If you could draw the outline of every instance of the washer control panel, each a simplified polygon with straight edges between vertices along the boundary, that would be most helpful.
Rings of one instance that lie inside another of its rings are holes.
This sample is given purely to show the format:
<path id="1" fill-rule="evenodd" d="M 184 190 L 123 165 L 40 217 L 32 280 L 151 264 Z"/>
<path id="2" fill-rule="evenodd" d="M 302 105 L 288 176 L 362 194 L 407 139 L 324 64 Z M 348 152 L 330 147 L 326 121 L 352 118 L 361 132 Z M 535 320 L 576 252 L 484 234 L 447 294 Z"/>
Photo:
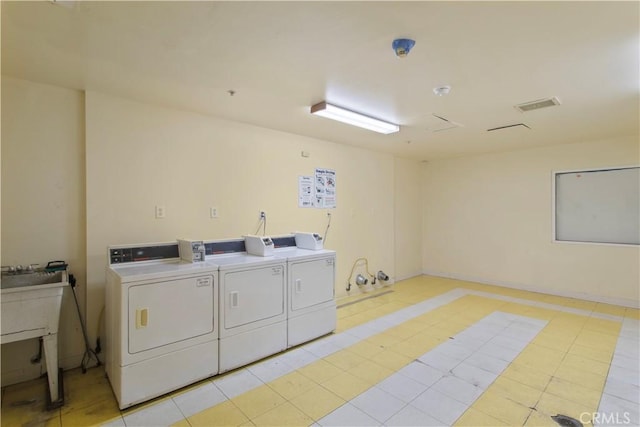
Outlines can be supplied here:
<path id="1" fill-rule="evenodd" d="M 245 243 L 246 249 L 248 254 L 260 256 L 273 256 L 274 243 L 270 237 L 265 236 L 261 236 L 247 235 L 245 238 Z"/>
<path id="2" fill-rule="evenodd" d="M 178 243 L 173 244 L 169 244 L 152 246 L 146 246 L 132 247 L 134 246 L 112 247 L 109 248 L 109 260 L 110 264 L 116 264 L 134 262 L 138 262 L 176 258 L 179 257 Z"/>

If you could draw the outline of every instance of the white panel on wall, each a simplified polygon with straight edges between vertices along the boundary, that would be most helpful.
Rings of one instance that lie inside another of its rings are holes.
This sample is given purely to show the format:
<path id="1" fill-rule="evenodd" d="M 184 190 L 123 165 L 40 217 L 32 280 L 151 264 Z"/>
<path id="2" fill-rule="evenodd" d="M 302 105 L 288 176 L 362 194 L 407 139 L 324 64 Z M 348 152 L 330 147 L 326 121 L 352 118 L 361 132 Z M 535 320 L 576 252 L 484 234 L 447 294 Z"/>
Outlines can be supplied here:
<path id="1" fill-rule="evenodd" d="M 560 241 L 587 242 L 592 243 L 640 244 L 640 168 L 636 167 L 566 172 L 555 173 L 555 198 L 556 202 L 555 217 L 555 240 Z"/>

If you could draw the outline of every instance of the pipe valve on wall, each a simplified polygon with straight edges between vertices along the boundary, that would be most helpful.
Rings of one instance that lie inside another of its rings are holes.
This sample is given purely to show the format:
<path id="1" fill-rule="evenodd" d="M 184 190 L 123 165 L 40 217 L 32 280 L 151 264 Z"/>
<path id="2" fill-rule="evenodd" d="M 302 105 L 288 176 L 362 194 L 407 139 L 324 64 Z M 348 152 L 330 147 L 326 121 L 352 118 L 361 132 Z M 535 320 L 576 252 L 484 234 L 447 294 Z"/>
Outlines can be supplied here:
<path id="1" fill-rule="evenodd" d="M 377 281 L 384 282 L 385 286 L 390 279 L 388 275 L 381 270 L 378 271 L 375 275 L 369 271 L 367 258 L 357 258 L 352 267 L 351 272 L 349 276 L 348 283 L 346 290 L 351 291 L 352 281 L 354 278 L 354 274 L 359 266 L 360 267 L 364 268 L 364 272 L 355 275 L 355 284 L 361 287 L 368 285 L 368 284 L 375 285 Z M 364 292 L 367 292 L 366 288 Z"/>
<path id="2" fill-rule="evenodd" d="M 389 276 L 381 270 L 379 271 L 378 271 L 376 276 L 379 281 L 383 281 L 386 282 L 389 280 Z"/>
<path id="3" fill-rule="evenodd" d="M 366 285 L 368 283 L 368 279 L 361 274 L 358 274 L 356 277 L 356 284 L 360 286 L 362 285 Z"/>

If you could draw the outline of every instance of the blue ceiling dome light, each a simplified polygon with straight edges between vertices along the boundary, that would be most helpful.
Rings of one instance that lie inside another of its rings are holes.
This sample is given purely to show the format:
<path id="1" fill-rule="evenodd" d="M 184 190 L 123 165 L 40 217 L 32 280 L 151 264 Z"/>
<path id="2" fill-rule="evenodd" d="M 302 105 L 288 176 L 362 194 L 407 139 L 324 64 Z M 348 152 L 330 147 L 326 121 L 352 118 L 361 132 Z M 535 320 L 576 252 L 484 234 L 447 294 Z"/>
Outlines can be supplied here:
<path id="1" fill-rule="evenodd" d="M 411 39 L 395 39 L 392 44 L 392 47 L 397 57 L 403 58 L 407 56 L 415 44 L 415 41 Z"/>

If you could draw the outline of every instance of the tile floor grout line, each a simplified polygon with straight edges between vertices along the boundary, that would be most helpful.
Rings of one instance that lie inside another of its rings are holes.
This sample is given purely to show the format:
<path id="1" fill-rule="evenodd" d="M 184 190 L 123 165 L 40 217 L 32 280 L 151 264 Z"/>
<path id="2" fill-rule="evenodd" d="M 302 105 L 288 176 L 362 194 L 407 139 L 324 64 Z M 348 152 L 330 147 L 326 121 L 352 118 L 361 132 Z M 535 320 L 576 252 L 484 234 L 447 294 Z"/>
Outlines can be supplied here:
<path id="1" fill-rule="evenodd" d="M 391 374 L 377 383 L 372 385 L 365 391 L 356 396 L 355 396 L 350 399 L 346 401 L 332 412 L 334 412 L 346 406 L 353 406 L 360 409 L 352 403 L 353 400 L 362 395 L 373 388 L 377 388 L 378 384 L 379 384 L 391 377 L 398 374 L 398 369 Z M 419 358 L 415 358 L 409 362 L 403 368 L 410 364 L 415 363 L 419 363 L 427 365 L 420 361 Z M 317 419 L 314 419 L 314 424 L 318 424 L 322 419 L 331 414 L 331 412 Z M 321 384 L 318 385 L 326 390 L 333 393 L 332 391 Z M 403 405 L 401 410 L 410 405 L 410 402 L 408 402 Z M 446 343 L 450 341 L 444 341 L 441 345 Z M 425 352 L 421 357 L 427 354 L 429 352 Z M 408 321 L 412 319 L 407 319 L 403 323 Z M 456 301 L 454 299 L 451 303 Z M 425 311 L 426 314 L 429 311 Z M 451 371 L 447 372 L 451 374 Z M 443 377 L 446 375 L 448 374 L 444 374 Z M 383 333 L 382 331 L 378 333 Z M 363 412 L 365 410 L 360 410 Z M 435 348 L 431 350 L 430 351 L 434 350 Z M 458 334 L 453 334 L 456 335 Z M 365 340 L 367 339 L 362 339 Z M 375 420 L 378 421 L 380 420 Z"/>
<path id="2" fill-rule="evenodd" d="M 543 325 L 530 325 L 528 326 L 537 330 L 534 336 L 533 336 L 521 346 L 522 348 L 507 361 L 508 363 L 501 369 L 499 373 L 494 372 L 484 371 L 494 379 L 484 389 L 478 385 L 473 384 L 462 378 L 457 376 L 454 370 L 465 362 L 472 355 L 468 355 L 445 372 L 440 372 L 441 376 L 421 393 L 408 402 L 399 410 L 382 420 L 375 419 L 383 425 L 397 415 L 407 406 L 408 406 L 420 396 L 444 379 L 451 377 L 458 378 L 466 383 L 483 391 L 470 402 L 463 402 L 456 397 L 441 391 L 441 393 L 463 404 L 467 405 L 465 409 L 461 411 L 456 419 L 452 421 L 452 424 L 463 415 L 484 392 L 504 371 L 530 343 L 534 340 L 537 335 L 548 323 L 546 320 Z M 445 341 L 422 355 L 399 370 L 395 372 L 366 391 L 355 397 L 321 419 L 317 421 L 321 426 L 324 418 L 329 417 L 335 412 L 340 411 L 346 404 L 350 404 L 354 406 L 367 414 L 364 408 L 360 408 L 355 404 L 351 403 L 359 397 L 366 395 L 371 388 L 377 388 L 377 385 L 390 378 L 398 376 L 402 377 L 404 376 L 400 371 L 411 364 L 418 363 L 433 369 L 438 369 L 421 360 L 430 354 L 438 354 L 438 351 L 442 352 L 442 348 L 453 341 Z M 505 312 L 494 311 L 452 336 L 456 336 L 474 327 L 482 327 L 486 323 L 493 325 L 495 321 L 489 322 L 486 320 L 496 313 L 503 313 Z M 531 319 L 527 316 L 517 315 L 511 314 L 510 318 L 501 320 L 505 326 L 494 334 L 492 338 L 500 336 L 513 322 L 513 317 Z M 439 418 L 438 421 L 447 423 Z M 471 353 L 476 355 L 476 352 Z"/>
<path id="3" fill-rule="evenodd" d="M 509 312 L 518 314 L 529 315 L 533 317 L 549 319 L 556 318 L 560 320 L 559 324 L 555 325 L 562 328 L 565 320 L 573 319 L 575 314 L 585 317 L 576 322 L 571 322 L 565 323 L 571 328 L 570 332 L 563 333 L 557 328 L 553 330 L 559 334 L 556 338 L 550 334 L 543 337 L 539 336 L 541 345 L 554 349 L 554 340 L 564 348 L 563 339 L 572 339 L 573 344 L 563 352 L 566 359 L 568 354 L 575 354 L 585 359 L 571 359 L 569 363 L 565 363 L 567 369 L 562 374 L 560 379 L 565 378 L 572 382 L 574 381 L 572 377 L 580 372 L 598 372 L 602 381 L 602 375 L 607 375 L 607 381 L 612 375 L 616 382 L 612 384 L 613 388 L 605 393 L 603 391 L 603 384 L 600 383 L 599 393 L 601 392 L 600 398 L 604 398 L 608 392 L 619 394 L 623 392 L 628 394 L 620 394 L 628 399 L 633 395 L 628 393 L 623 386 L 626 384 L 631 384 L 635 386 L 637 391 L 639 371 L 637 367 L 632 367 L 631 364 L 636 363 L 639 359 L 637 350 L 633 347 L 638 345 L 638 314 L 640 313 L 637 309 L 620 307 L 610 307 L 598 304 L 590 306 L 585 303 L 566 303 L 559 299 L 552 299 L 530 298 L 529 292 L 515 293 L 506 292 L 497 294 L 491 293 L 487 298 L 497 300 L 500 298 L 502 302 L 510 305 L 498 307 L 499 303 L 486 303 L 479 299 L 478 301 L 481 307 L 493 307 L 497 310 L 502 308 Z M 364 324 L 368 320 L 378 319 L 374 316 L 380 316 L 386 313 L 390 313 L 394 310 L 398 311 L 405 308 L 415 305 L 417 301 L 431 299 L 434 293 L 444 293 L 454 288 L 455 283 L 451 286 L 439 286 L 431 287 L 428 292 L 422 292 L 420 287 L 413 283 L 406 288 L 398 286 L 398 292 L 395 296 L 384 298 L 385 302 L 379 305 L 366 303 L 367 308 L 359 308 L 352 310 L 349 309 L 344 313 L 349 315 L 343 319 L 339 319 L 339 332 L 352 332 L 346 328 L 361 322 Z M 107 404 L 112 407 L 104 417 L 94 413 L 93 420 L 100 422 L 100 418 L 107 420 L 111 420 L 113 425 L 117 425 L 124 426 L 123 412 L 118 410 L 113 403 L 114 400 L 108 385 L 103 379 L 98 386 L 103 386 L 105 383 L 109 393 L 109 397 L 101 397 L 100 401 L 93 399 L 91 405 L 94 405 L 98 403 Z M 211 382 L 216 377 L 210 377 L 199 384 L 172 392 L 150 402 L 151 405 L 140 405 L 141 408 L 130 408 L 136 411 L 141 410 L 142 406 L 152 406 L 156 404 L 161 400 L 165 400 L 173 395 L 179 395 L 206 384 L 203 389 L 212 389 L 218 387 Z M 198 394 L 194 394 L 184 399 L 174 396 L 174 402 L 179 405 L 178 409 L 184 414 L 188 412 L 196 411 L 198 406 L 195 402 L 199 396 Z M 83 414 L 76 410 L 82 408 L 72 408 L 58 413 L 61 418 L 62 425 L 73 420 L 72 414 L 77 418 Z M 621 353 L 612 347 L 605 352 L 599 352 L 592 350 L 598 348 L 599 345 L 598 340 L 601 336 L 607 340 L 607 347 L 614 345 L 618 348 L 624 338 L 623 352 Z M 202 410 L 209 409 L 203 406 L 210 405 L 209 408 L 214 407 L 216 403 L 213 394 L 203 391 L 200 395 L 206 397 L 200 401 L 203 407 Z M 598 324 L 597 318 L 615 322 L 619 319 L 624 319 L 625 326 L 616 335 L 613 323 L 608 325 L 604 323 Z M 405 341 L 418 323 L 411 323 L 407 323 L 407 328 L 401 330 L 398 329 L 400 337 Z M 295 362 L 300 362 L 302 354 L 304 354 L 313 360 L 320 360 L 324 356 L 314 354 L 307 352 L 300 353 L 300 356 L 296 356 Z M 10 396 L 8 400 L 14 399 L 15 393 L 14 388 L 10 387 L 7 388 L 3 387 L 3 404 L 5 396 Z M 344 348 L 348 348 L 347 335 L 337 342 L 338 346 Z M 529 303 L 525 305 L 540 307 L 537 309 L 529 309 L 525 308 L 524 301 L 520 301 L 514 297 L 522 297 Z M 586 381 L 592 383 L 585 386 L 598 391 L 598 381 Z M 268 378 L 262 374 L 271 367 L 266 365 L 261 368 L 260 372 L 255 372 L 263 378 Z M 426 321 L 423 323 L 429 326 L 430 330 L 437 334 L 438 327 L 433 327 L 432 322 Z M 603 362 L 604 366 L 590 366 L 589 362 L 594 360 Z M 325 345 L 321 348 L 316 348 L 313 352 L 326 351 L 329 346 Z M 25 416 L 24 411 L 13 412 L 8 411 L 7 416 L 14 415 L 18 415 L 22 412 Z M 583 384 L 582 380 L 577 375 L 574 384 Z M 381 323 L 374 325 L 378 328 L 375 333 L 378 331 L 385 331 L 385 328 L 380 329 Z M 480 288 L 473 288 L 473 290 L 482 291 L 491 289 L 482 287 Z M 522 379 L 522 384 L 534 384 L 524 379 Z M 337 363 L 343 369 L 347 369 L 344 363 Z M 444 309 L 447 314 L 447 317 L 453 310 Z M 611 335 L 610 339 L 597 333 Z M 371 357 L 365 355 L 365 358 L 369 357 L 371 361 L 379 362 Z M 579 324 L 580 331 L 576 332 L 575 326 Z M 548 383 L 545 383 L 543 389 L 548 390 Z M 286 363 L 292 362 L 295 360 L 287 358 Z M 334 361 L 338 361 L 342 356 L 336 356 Z M 578 335 L 586 332 L 590 335 L 582 336 Z M 562 316 L 563 311 L 565 313 L 571 313 L 570 315 Z M 557 305 L 552 305 L 548 302 L 557 302 Z M 579 311 L 578 307 L 582 307 L 586 310 Z M 474 360 L 474 363 L 482 360 L 479 358 Z M 395 335 L 395 332 L 389 331 L 390 335 Z M 409 317 L 402 317 L 403 322 Z M 124 414 L 130 413 L 134 411 L 125 411 Z M 514 300 L 503 297 L 507 295 Z M 559 389 L 554 389 L 553 392 L 559 392 Z M 461 319 L 465 317 L 461 311 Z M 358 342 L 358 339 L 354 338 L 353 342 Z M 341 352 L 339 354 L 349 355 L 347 353 Z M 473 308 L 473 305 L 467 305 L 467 307 Z M 440 324 L 446 327 L 446 322 Z M 54 413 L 53 421 L 57 418 Z M 464 286 L 463 282 L 457 286 Z M 581 352 L 589 350 L 587 354 Z M 387 325 L 387 327 L 392 327 L 395 325 Z M 591 399 L 595 401 L 596 395 Z M 610 406 L 612 401 L 607 401 Z M 620 315 L 614 317 L 614 313 Z M 353 314 L 353 318 L 347 317 Z M 451 321 L 456 319 L 449 317 Z M 631 326 L 627 328 L 629 321 Z M 374 337 L 368 340 L 376 340 Z M 104 377 L 104 371 L 100 377 Z M 605 404 L 604 399 L 600 403 Z M 119 424 L 115 424 L 117 420 L 119 420 Z M 516 305 L 518 303 L 522 304 L 522 306 Z M 179 422 L 186 424 L 183 420 Z M 535 303 L 540 301 L 540 305 Z M 265 379 L 264 383 L 269 381 Z M 629 400 L 635 400 L 634 397 Z M 364 349 L 368 347 L 360 347 Z M 409 347 L 405 348 L 409 351 Z M 325 360 L 329 361 L 329 357 Z M 531 399 L 528 402 L 532 403 Z M 399 319 L 392 319 L 396 321 Z"/>
<path id="4" fill-rule="evenodd" d="M 465 296 L 464 289 L 456 288 L 434 297 L 404 308 L 357 326 L 351 329 L 357 328 L 370 323 L 387 320 L 387 318 L 393 317 L 397 312 L 413 307 L 418 306 L 426 302 L 436 299 L 443 299 L 447 300 L 425 310 L 420 310 L 420 312 L 409 317 L 401 322 L 402 323 L 426 313 L 430 311 L 448 304 L 460 298 Z M 325 357 L 338 351 L 344 348 L 337 348 L 326 355 L 321 357 L 309 352 L 315 358 L 293 370 L 299 369 Z M 337 334 L 304 344 L 300 348 L 320 342 L 323 340 L 327 341 L 343 334 L 348 334 L 348 331 L 344 331 Z M 262 379 L 258 378 L 262 383 L 254 387 L 247 388 L 237 395 L 246 393 L 262 385 L 267 385 Z M 388 326 L 372 334 L 368 336 L 376 335 L 383 332 L 393 326 Z M 250 367 L 243 367 L 236 372 L 242 372 L 246 371 L 251 374 Z M 139 411 L 154 410 L 155 404 L 142 409 Z M 350 345 L 355 344 L 366 339 L 362 337 L 354 337 L 358 339 Z M 268 359 L 271 361 L 283 357 L 286 353 Z M 226 401 L 232 401 L 223 390 Z M 216 378 L 211 381 L 216 385 Z M 225 401 L 216 403 L 215 407 Z M 272 381 L 282 376 L 282 375 L 272 379 Z M 258 361 L 255 366 L 263 362 Z M 123 417 L 126 425 L 126 416 Z M 134 414 L 139 412 L 137 410 Z M 455 298 L 450 297 L 455 296 Z"/>
<path id="5" fill-rule="evenodd" d="M 577 309 L 560 305 L 530 300 L 521 298 L 499 295 L 484 291 L 469 290 L 467 291 L 471 294 L 507 301 L 539 308 L 543 308 L 551 310 L 560 311 L 568 313 L 575 314 L 587 317 L 592 317 L 601 318 L 605 320 L 620 321 L 624 320 L 624 316 L 619 316 L 602 313 L 596 313 L 592 310 Z M 607 316 L 605 317 L 599 317 L 601 316 Z"/>
<path id="6" fill-rule="evenodd" d="M 386 331 L 391 328 L 453 302 L 467 295 L 472 295 L 530 306 L 581 315 L 588 317 L 594 312 L 560 305 L 539 302 L 515 297 L 499 295 L 494 293 L 463 288 L 455 288 L 448 291 L 417 303 L 400 309 L 333 335 L 303 344 L 299 348 L 303 349 L 309 345 L 325 343 L 345 334 L 350 335 L 356 339 L 349 347 L 370 337 Z M 384 323 L 401 312 L 407 312 L 417 308 L 422 305 L 430 307 L 424 309 L 420 309 L 418 313 L 412 313 L 398 324 L 393 321 L 387 326 L 376 326 L 367 337 L 362 337 L 348 333 L 358 328 L 365 329 L 370 326 Z M 297 367 L 294 371 L 308 365 L 329 355 L 348 347 L 336 347 L 336 349 L 321 357 L 309 351 L 314 358 L 301 366 Z M 259 378 L 262 384 L 244 390 L 239 394 L 243 394 L 267 383 Z M 286 352 L 269 359 L 270 361 L 286 356 Z M 243 367 L 237 371 L 249 371 L 249 367 Z M 427 303 L 436 301 L 436 305 L 432 307 Z M 268 381 L 270 382 L 282 376 L 282 374 Z M 215 386 L 216 378 L 211 379 Z M 151 409 L 155 406 L 150 406 L 143 409 Z M 256 365 L 264 362 L 257 361 Z M 231 400 L 226 394 L 227 400 Z"/>
<path id="7" fill-rule="evenodd" d="M 338 309 L 349 306 L 368 300 L 380 297 L 381 296 L 389 294 L 395 292 L 392 290 L 388 290 L 383 292 L 382 292 L 355 300 L 338 305 L 335 307 Z"/>
<path id="8" fill-rule="evenodd" d="M 622 400 L 626 401 L 637 408 L 640 403 L 640 386 L 635 386 L 635 395 L 638 401 L 634 402 L 618 396 L 610 394 L 611 384 L 614 380 L 612 371 L 613 361 L 617 355 L 621 354 L 621 348 L 624 343 L 626 338 L 623 334 L 626 327 L 638 330 L 639 321 L 634 319 L 625 318 L 622 323 L 614 351 L 608 367 L 607 375 L 599 401 L 597 410 L 598 414 L 608 414 L 613 415 L 614 411 L 608 411 L 607 402 L 606 404 L 607 399 L 613 398 L 616 400 Z M 630 421 L 640 424 L 640 417 Z M 626 411 L 623 416 L 629 413 Z M 603 404 L 603 399 L 606 402 Z M 600 425 L 599 421 L 598 424 L 593 425 Z"/>

